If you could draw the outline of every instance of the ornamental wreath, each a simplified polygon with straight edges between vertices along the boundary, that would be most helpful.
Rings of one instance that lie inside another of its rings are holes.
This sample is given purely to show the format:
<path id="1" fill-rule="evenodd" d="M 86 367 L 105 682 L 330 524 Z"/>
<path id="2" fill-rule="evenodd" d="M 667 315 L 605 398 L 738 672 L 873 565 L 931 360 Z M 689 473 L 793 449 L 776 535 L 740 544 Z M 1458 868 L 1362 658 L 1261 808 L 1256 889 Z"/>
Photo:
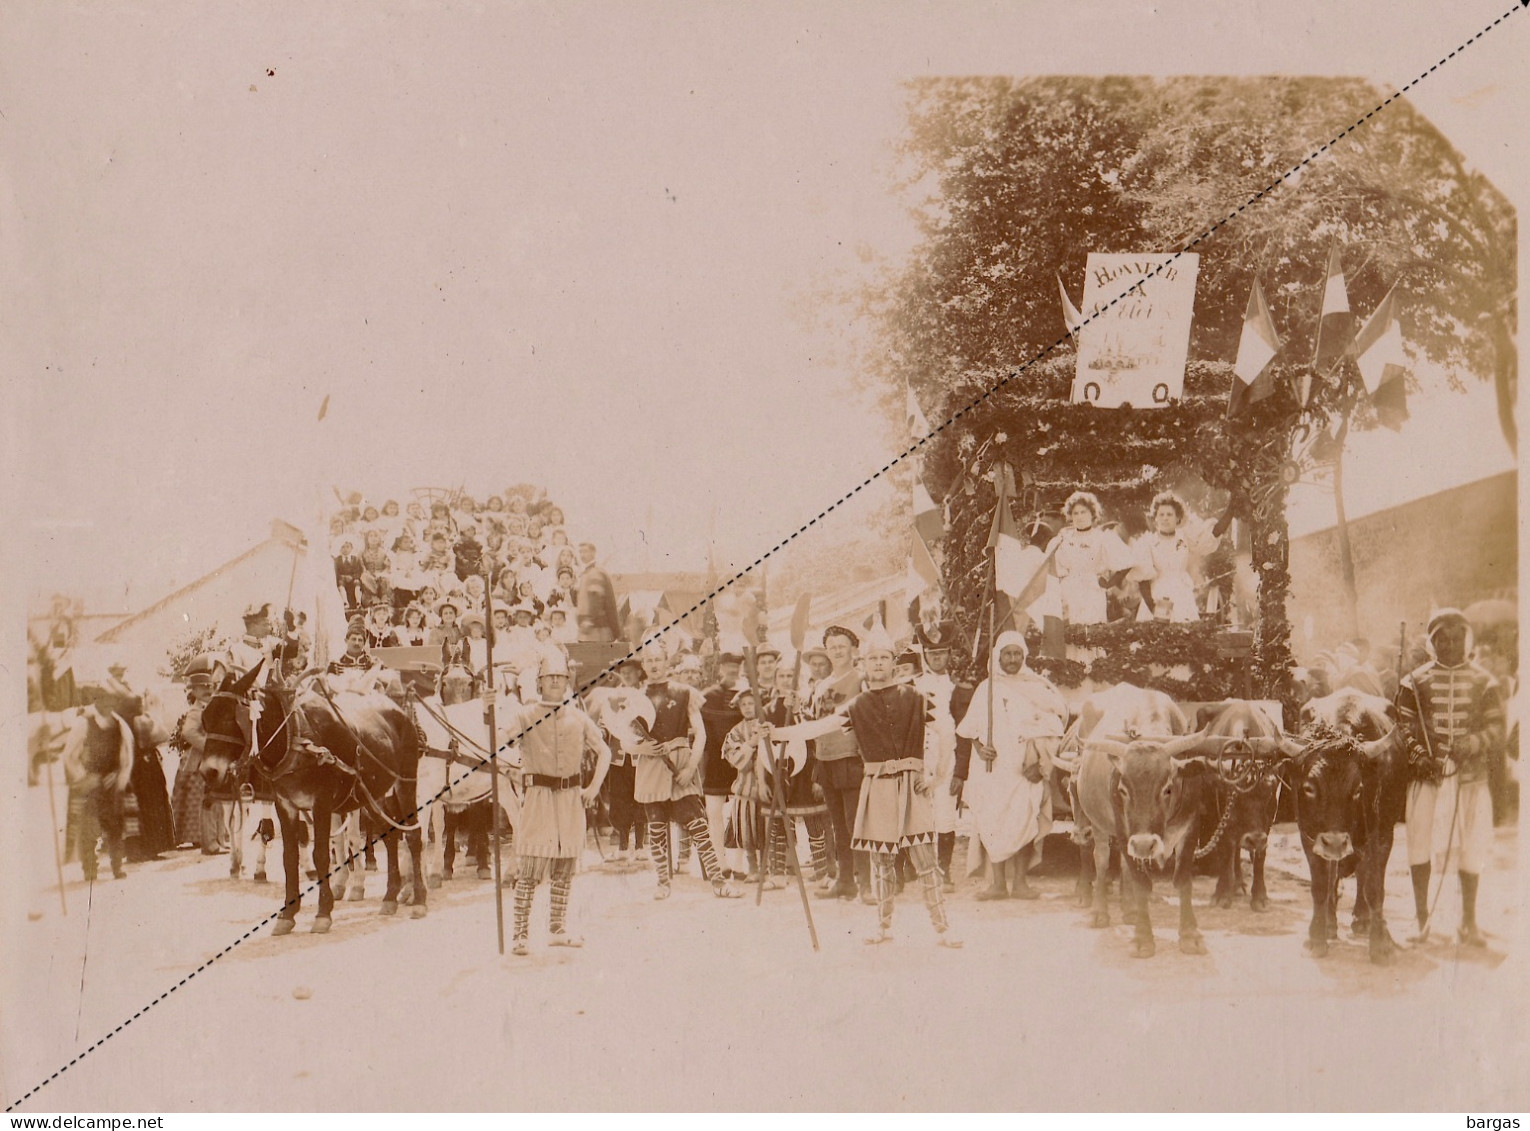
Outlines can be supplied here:
<path id="1" fill-rule="evenodd" d="M 1190 471 L 1231 499 L 1222 518 L 1247 522 L 1258 589 L 1258 615 L 1251 650 L 1241 662 L 1222 627 L 1209 622 L 1188 625 L 1124 622 L 1068 627 L 1067 642 L 1101 650 L 1092 661 L 1046 658 L 1033 647 L 1031 665 L 1062 686 L 1128 681 L 1190 700 L 1222 699 L 1248 688 L 1255 697 L 1279 700 L 1294 710 L 1293 662 L 1286 605 L 1290 584 L 1286 492 L 1299 475 L 1292 444 L 1328 423 L 1333 391 L 1319 382 L 1312 406 L 1301 410 L 1292 391 L 1297 368 L 1276 368 L 1276 392 L 1233 420 L 1226 415 L 1234 374 L 1227 362 L 1190 361 L 1181 399 L 1159 409 L 1105 408 L 1068 401 L 1075 359 L 1068 353 L 1029 366 L 931 439 L 925 461 L 926 486 L 944 505 L 946 520 L 943 578 L 948 604 L 980 638 L 977 656 L 985 656 L 989 561 L 986 545 L 997 501 L 992 470 L 1006 461 L 1023 487 L 1010 507 L 1021 529 L 1036 530 L 1040 542 L 1051 532 L 1037 521 L 1050 512 L 1058 517 L 1067 494 L 1079 489 L 1093 491 L 1111 516 L 1145 512 L 1153 496 Z M 950 407 L 969 404 L 1002 379 L 1003 374 L 971 373 L 947 394 Z"/>

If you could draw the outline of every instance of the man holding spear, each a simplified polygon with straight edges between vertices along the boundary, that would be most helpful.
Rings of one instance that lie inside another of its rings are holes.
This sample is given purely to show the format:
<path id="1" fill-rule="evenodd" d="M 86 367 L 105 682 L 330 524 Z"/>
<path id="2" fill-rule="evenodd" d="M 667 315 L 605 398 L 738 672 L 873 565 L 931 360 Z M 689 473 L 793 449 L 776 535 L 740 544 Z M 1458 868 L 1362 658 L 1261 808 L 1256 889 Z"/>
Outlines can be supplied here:
<path id="1" fill-rule="evenodd" d="M 864 647 L 867 687 L 825 718 L 773 730 L 772 741 L 807 739 L 854 732 L 864 767 L 852 837 L 852 847 L 871 855 L 872 887 L 878 909 L 878 929 L 864 941 L 874 945 L 890 941 L 898 854 L 904 850 L 919 876 L 929 914 L 941 946 L 958 947 L 962 944 L 949 930 L 936 860 L 934 820 L 930 794 L 937 776 L 938 753 L 933 742 L 927 742 L 925 698 L 908 684 L 893 682 L 896 649 L 880 625 L 871 631 Z"/>
<path id="2" fill-rule="evenodd" d="M 522 760 L 523 794 L 517 840 L 519 862 L 514 901 L 514 955 L 529 955 L 529 919 L 536 886 L 546 877 L 551 880 L 550 946 L 581 947 L 584 941 L 568 932 L 566 919 L 573 875 L 585 840 L 585 809 L 598 795 L 612 757 L 597 725 L 581 709 L 565 702 L 568 689 L 568 670 L 562 653 L 549 649 L 543 658 L 537 684 L 540 703 L 519 707 L 508 713 L 507 723 L 512 739 L 519 739 Z M 581 787 L 582 759 L 587 750 L 597 755 L 591 784 Z M 484 695 L 494 696 L 492 687 Z"/>

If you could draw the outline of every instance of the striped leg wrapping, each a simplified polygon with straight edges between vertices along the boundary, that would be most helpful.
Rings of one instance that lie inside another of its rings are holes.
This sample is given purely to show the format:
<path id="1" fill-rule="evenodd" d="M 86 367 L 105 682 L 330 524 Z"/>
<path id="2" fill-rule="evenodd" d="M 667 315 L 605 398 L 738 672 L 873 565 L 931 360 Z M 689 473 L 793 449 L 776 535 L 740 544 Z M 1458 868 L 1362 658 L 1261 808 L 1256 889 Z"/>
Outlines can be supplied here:
<path id="1" fill-rule="evenodd" d="M 571 879 L 567 877 L 553 878 L 550 887 L 551 898 L 550 913 L 550 931 L 554 936 L 566 933 L 567 914 L 571 888 Z"/>
<path id="2" fill-rule="evenodd" d="M 704 878 L 709 882 L 721 878 L 721 869 L 712 844 L 706 819 L 702 817 L 696 817 L 683 826 L 695 847 L 701 864 Z"/>
<path id="3" fill-rule="evenodd" d="M 669 826 L 667 821 L 650 821 L 647 825 L 647 838 L 650 855 L 656 870 L 658 881 L 661 885 L 668 885 L 671 881 L 669 855 Z"/>
<path id="4" fill-rule="evenodd" d="M 821 818 L 808 818 L 807 823 L 808 836 L 811 854 L 813 877 L 814 881 L 821 881 L 827 878 L 829 871 L 829 860 L 826 835 Z"/>
<path id="5" fill-rule="evenodd" d="M 515 887 L 513 918 L 514 923 L 513 936 L 517 941 L 529 938 L 529 923 L 536 881 L 524 876 L 517 879 Z"/>
<path id="6" fill-rule="evenodd" d="M 935 846 L 929 844 L 911 845 L 907 851 L 909 860 L 918 874 L 932 924 L 938 932 L 944 933 L 948 928 L 948 920 L 945 911 L 939 871 L 937 865 Z"/>
<path id="7" fill-rule="evenodd" d="M 872 889 L 877 906 L 880 925 L 885 930 L 890 929 L 893 917 L 897 858 L 895 854 L 881 853 L 872 853 Z"/>

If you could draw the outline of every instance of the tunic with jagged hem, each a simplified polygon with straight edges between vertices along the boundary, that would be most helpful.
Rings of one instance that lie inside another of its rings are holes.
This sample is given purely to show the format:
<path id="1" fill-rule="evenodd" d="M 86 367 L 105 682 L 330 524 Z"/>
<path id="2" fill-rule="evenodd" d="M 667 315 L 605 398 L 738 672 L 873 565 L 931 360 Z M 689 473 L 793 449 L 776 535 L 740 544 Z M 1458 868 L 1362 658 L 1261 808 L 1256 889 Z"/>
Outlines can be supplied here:
<path id="1" fill-rule="evenodd" d="M 935 837 L 933 806 L 921 783 L 925 773 L 926 699 L 906 683 L 864 690 L 840 709 L 848 718 L 856 738 L 865 769 L 852 837 L 852 849 L 891 854 L 913 845 L 934 843 Z"/>

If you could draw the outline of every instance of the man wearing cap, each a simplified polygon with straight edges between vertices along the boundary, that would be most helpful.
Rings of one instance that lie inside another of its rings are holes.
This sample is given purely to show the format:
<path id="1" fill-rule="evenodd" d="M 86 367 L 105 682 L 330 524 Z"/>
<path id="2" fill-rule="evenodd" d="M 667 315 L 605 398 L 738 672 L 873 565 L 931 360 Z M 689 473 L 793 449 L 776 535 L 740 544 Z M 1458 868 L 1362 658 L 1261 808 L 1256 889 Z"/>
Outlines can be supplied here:
<path id="1" fill-rule="evenodd" d="M 1479 879 L 1492 843 L 1492 805 L 1488 780 L 1489 763 L 1505 741 L 1506 720 L 1500 686 L 1488 671 L 1471 661 L 1472 631 L 1464 612 L 1450 608 L 1437 611 L 1427 623 L 1429 660 L 1403 679 L 1398 698 L 1398 730 L 1405 744 L 1410 778 L 1406 800 L 1406 834 L 1420 939 L 1427 938 L 1429 927 L 1429 889 L 1437 813 L 1450 813 L 1456 842 L 1445 846 L 1446 855 L 1459 845 L 1458 870 L 1462 910 L 1459 938 L 1463 944 L 1482 948 L 1487 943 L 1475 919 Z"/>
<path id="2" fill-rule="evenodd" d="M 610 751 L 594 721 L 578 707 L 565 703 L 568 689 L 568 670 L 560 654 L 549 653 L 543 660 L 537 686 L 539 702 L 509 709 L 506 720 L 510 735 L 520 745 L 523 792 L 520 820 L 516 832 L 518 863 L 514 903 L 514 955 L 529 954 L 529 921 L 535 889 L 544 877 L 552 882 L 548 941 L 551 946 L 582 947 L 582 939 L 567 932 L 567 911 L 572 881 L 585 840 L 585 808 L 597 799 L 611 760 Z M 585 752 L 594 753 L 596 763 L 590 784 L 582 785 L 581 776 Z"/>
<path id="3" fill-rule="evenodd" d="M 856 732 L 833 728 L 817 741 L 813 752 L 818 764 L 818 778 L 828 811 L 837 865 L 837 879 L 832 887 L 815 892 L 819 897 L 853 899 L 859 894 L 865 903 L 874 902 L 869 857 L 853 848 L 852 837 L 861 788 L 863 765 Z M 815 688 L 810 715 L 815 719 L 833 717 L 865 687 L 861 673 L 855 662 L 859 639 L 852 629 L 834 625 L 824 631 L 824 649 L 833 667 Z"/>
<path id="4" fill-rule="evenodd" d="M 736 652 L 722 652 L 718 658 L 718 681 L 703 692 L 701 710 L 705 734 L 703 757 L 702 784 L 709 830 L 714 848 L 721 850 L 726 875 L 733 879 L 742 876 L 745 868 L 743 847 L 727 849 L 725 839 L 729 800 L 738 770 L 722 755 L 723 740 L 743 717 L 734 701 L 739 690 L 743 656 Z"/>
<path id="5" fill-rule="evenodd" d="M 649 740 L 639 744 L 635 781 L 635 800 L 644 805 L 649 846 L 658 881 L 654 899 L 666 899 L 670 894 L 669 823 L 681 825 L 696 846 L 704 874 L 718 897 L 735 898 L 742 894 L 727 881 L 715 855 L 701 798 L 701 774 L 706 738 L 699 691 L 668 680 L 669 657 L 661 642 L 653 642 L 643 649 L 642 662 L 647 682 L 644 690 L 654 707 L 655 720 L 649 731 Z"/>
<path id="6" fill-rule="evenodd" d="M 947 893 L 956 890 L 951 873 L 962 780 L 956 777 L 958 739 L 955 720 L 964 713 L 971 696 L 971 686 L 960 690 L 948 672 L 955 629 L 950 621 L 942 621 L 926 630 L 922 624 L 916 628 L 916 637 L 920 642 L 923 671 L 914 681 L 915 689 L 925 696 L 938 747 L 937 772 L 932 795 L 937 842 L 937 857 L 943 888 Z"/>
<path id="7" fill-rule="evenodd" d="M 938 770 L 935 743 L 928 741 L 925 698 L 909 684 L 893 680 L 896 651 L 884 628 L 875 627 L 864 646 L 867 687 L 821 719 L 774 730 L 771 739 L 818 738 L 853 731 L 865 769 L 856 807 L 852 846 L 871 855 L 872 886 L 878 911 L 878 929 L 864 941 L 875 944 L 890 941 L 898 854 L 904 851 L 917 873 L 939 945 L 953 947 L 962 945 L 950 932 L 936 863 L 934 823 L 930 795 Z"/>
<path id="8" fill-rule="evenodd" d="M 245 674 L 263 662 L 267 662 L 267 680 L 278 678 L 279 667 L 273 662 L 281 643 L 281 639 L 273 635 L 270 619 L 270 603 L 247 606 L 242 616 L 245 632 L 244 636 L 229 647 L 228 654 L 236 675 Z"/>
<path id="9" fill-rule="evenodd" d="M 580 641 L 610 642 L 617 639 L 620 621 L 613 583 L 608 575 L 597 563 L 597 548 L 592 542 L 582 542 L 578 550 L 583 571 L 578 579 L 575 595 Z"/>
<path id="10" fill-rule="evenodd" d="M 73 834 L 65 855 L 77 855 L 86 881 L 95 882 L 98 868 L 97 843 L 104 835 L 114 878 L 123 878 L 123 819 L 124 797 L 132 771 L 133 735 L 128 723 L 118 712 L 119 697 L 103 688 L 96 688 L 93 704 L 71 722 L 61 756 L 69 792 L 68 825 Z"/>
<path id="11" fill-rule="evenodd" d="M 365 624 L 358 618 L 350 622 L 347 628 L 345 640 L 345 651 L 328 665 L 328 675 L 339 675 L 349 672 L 362 672 L 370 670 L 376 663 L 369 650 L 369 634 Z"/>

